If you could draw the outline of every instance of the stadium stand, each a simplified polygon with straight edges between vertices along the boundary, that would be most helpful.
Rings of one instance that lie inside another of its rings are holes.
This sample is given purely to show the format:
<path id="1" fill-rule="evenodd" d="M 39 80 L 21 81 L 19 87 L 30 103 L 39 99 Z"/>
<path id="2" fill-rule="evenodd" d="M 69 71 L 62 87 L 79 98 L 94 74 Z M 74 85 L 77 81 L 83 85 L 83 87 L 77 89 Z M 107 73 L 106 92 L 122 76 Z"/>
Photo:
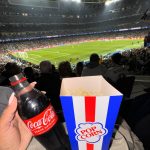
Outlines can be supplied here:
<path id="1" fill-rule="evenodd" d="M 94 4 L 85 4 L 80 6 L 78 5 L 67 4 L 62 2 L 60 5 L 61 7 L 58 9 L 33 6 L 19 5 L 15 5 L 15 3 L 11 4 L 6 0 L 2 0 L 0 7 L 0 15 L 1 15 L 0 19 L 1 25 L 0 24 L 1 37 L 16 37 L 21 36 L 31 37 L 33 36 L 52 35 L 69 34 L 91 32 L 109 30 L 114 30 L 120 28 L 143 27 L 149 24 L 148 22 L 144 22 L 140 20 L 140 17 L 143 13 L 149 4 L 149 1 L 145 2 L 140 2 L 142 1 L 136 0 L 132 1 L 129 7 L 129 0 L 127 0 L 124 2 L 119 2 L 116 4 L 114 4 L 112 9 L 108 8 L 104 5 Z"/>

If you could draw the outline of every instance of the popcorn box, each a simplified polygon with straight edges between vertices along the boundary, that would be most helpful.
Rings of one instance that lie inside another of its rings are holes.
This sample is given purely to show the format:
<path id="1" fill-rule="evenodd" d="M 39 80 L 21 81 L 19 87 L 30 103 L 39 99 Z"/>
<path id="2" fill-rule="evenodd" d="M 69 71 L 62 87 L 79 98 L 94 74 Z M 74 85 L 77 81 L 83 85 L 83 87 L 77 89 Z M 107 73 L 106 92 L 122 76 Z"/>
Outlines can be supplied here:
<path id="1" fill-rule="evenodd" d="M 122 94 L 113 87 L 101 76 L 90 76 L 88 77 L 63 78 L 62 82 L 60 96 L 62 106 L 66 123 L 67 128 L 70 141 L 72 150 L 108 150 L 114 127 L 114 126 L 118 113 L 122 99 Z"/>

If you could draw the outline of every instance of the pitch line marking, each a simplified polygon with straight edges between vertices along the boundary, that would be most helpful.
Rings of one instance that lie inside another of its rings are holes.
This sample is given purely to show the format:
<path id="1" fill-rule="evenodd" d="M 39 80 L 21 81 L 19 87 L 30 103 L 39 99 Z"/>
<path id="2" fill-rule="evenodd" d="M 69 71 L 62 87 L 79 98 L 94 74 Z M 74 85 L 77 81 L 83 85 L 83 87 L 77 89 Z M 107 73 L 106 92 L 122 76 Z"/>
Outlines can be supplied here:
<path id="1" fill-rule="evenodd" d="M 27 59 L 32 61 L 33 60 L 35 62 L 39 63 L 40 61 L 33 58 L 29 58 L 31 59 Z"/>
<path id="2" fill-rule="evenodd" d="M 65 55 L 63 55 L 56 57 L 51 58 L 54 59 L 55 59 L 66 56 L 67 56 L 71 55 L 69 54 Z"/>
<path id="3" fill-rule="evenodd" d="M 53 51 L 50 51 L 50 50 L 43 50 L 43 51 L 49 52 L 49 53 L 56 53 L 56 54 L 69 54 L 69 53 L 62 53 L 60 51 L 56 51 L 56 52 Z M 42 51 L 42 50 L 41 50 Z M 38 53 L 38 52 L 37 53 Z"/>
<path id="4" fill-rule="evenodd" d="M 29 54 L 27 55 L 32 55 L 36 57 L 40 57 L 41 59 L 41 56 L 34 54 Z"/>

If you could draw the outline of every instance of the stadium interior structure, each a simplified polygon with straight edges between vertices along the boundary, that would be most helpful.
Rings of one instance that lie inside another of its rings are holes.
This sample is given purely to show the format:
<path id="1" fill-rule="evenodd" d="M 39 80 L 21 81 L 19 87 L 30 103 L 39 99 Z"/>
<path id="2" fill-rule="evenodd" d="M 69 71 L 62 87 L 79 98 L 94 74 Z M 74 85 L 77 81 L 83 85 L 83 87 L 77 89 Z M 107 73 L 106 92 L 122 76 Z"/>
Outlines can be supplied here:
<path id="1" fill-rule="evenodd" d="M 63 0 L 43 0 L 36 2 L 33 0 L 28 1 L 24 0 L 20 1 L 14 0 L 1 0 L 0 19 L 0 23 L 1 38 L 8 36 L 17 37 L 27 37 L 47 35 L 51 36 L 54 35 L 75 34 L 79 33 L 95 32 L 108 31 L 122 29 L 137 28 L 137 29 L 141 28 L 145 28 L 149 25 L 149 21 L 141 20 L 141 18 L 145 12 L 148 8 L 150 1 L 131 0 L 133 1 L 125 0 L 121 0 L 110 4 L 105 2 L 105 0 L 101 0 L 96 2 L 95 1 L 85 0 L 80 2 Z"/>
<path id="2" fill-rule="evenodd" d="M 150 68 L 150 0 L 39 0 L 0 0 L 0 86 L 10 86 L 9 77 L 21 72 L 26 76 L 29 82 L 37 81 L 36 89 L 46 91 L 46 95 L 51 99 L 55 109 L 60 113 L 60 121 L 64 121 L 62 110 L 59 97 L 60 87 L 62 79 L 68 77 L 75 77 L 95 75 L 103 75 L 104 78 L 117 89 L 125 95 L 122 102 L 117 123 L 115 123 L 120 125 L 120 119 L 128 123 L 129 129 L 124 127 L 127 132 L 127 136 L 122 133 L 126 140 L 129 149 L 141 149 L 150 150 L 150 128 Z M 133 137 L 130 143 L 127 138 L 131 133 L 129 127 L 133 133 L 134 131 L 136 139 L 138 136 L 137 142 Z M 45 72 L 41 69 L 44 63 Z M 139 147 L 142 142 L 143 146 Z"/>

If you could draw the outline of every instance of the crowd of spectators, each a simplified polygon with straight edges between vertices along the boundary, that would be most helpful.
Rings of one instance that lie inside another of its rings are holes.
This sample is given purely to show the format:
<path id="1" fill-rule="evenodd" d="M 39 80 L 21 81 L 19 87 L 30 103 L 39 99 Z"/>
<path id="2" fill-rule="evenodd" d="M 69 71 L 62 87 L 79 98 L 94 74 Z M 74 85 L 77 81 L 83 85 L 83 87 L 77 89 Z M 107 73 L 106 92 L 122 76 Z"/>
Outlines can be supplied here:
<path id="1" fill-rule="evenodd" d="M 119 36 L 119 32 L 118 34 L 115 33 L 108 37 L 108 34 L 104 34 L 103 38 L 99 35 L 95 36 L 91 35 L 75 37 L 69 38 L 71 37 L 57 38 L 50 39 L 44 40 L 38 40 L 32 41 L 18 42 L 8 43 L 4 43 L 0 45 L 0 55 L 1 59 L 0 60 L 1 66 L 5 65 L 8 62 L 15 62 L 20 65 L 24 67 L 32 66 L 33 67 L 37 70 L 39 68 L 38 66 L 24 60 L 18 59 L 12 56 L 11 53 L 16 51 L 19 52 L 23 52 L 36 49 L 44 48 L 48 48 L 60 45 L 77 43 L 94 40 L 99 40 L 104 39 L 102 40 L 108 39 L 112 39 L 117 35 L 118 38 L 123 38 L 125 37 L 130 39 L 135 37 L 133 33 L 131 38 L 130 33 L 126 32 L 123 36 Z M 122 64 L 124 68 L 128 68 L 126 69 L 129 74 L 149 74 L 149 66 L 148 68 L 150 55 L 149 53 L 149 49 L 145 48 L 141 48 L 139 49 L 127 50 L 122 52 L 122 56 L 118 57 L 117 62 L 120 58 L 120 62 L 114 63 L 117 64 Z M 101 60 L 100 60 L 106 68 L 110 68 L 108 70 L 114 65 L 111 61 L 110 56 L 107 57 L 107 55 L 105 56 L 101 56 Z M 91 68 L 91 64 L 86 66 L 87 68 Z M 139 36 L 143 34 L 143 32 L 139 32 Z M 84 68 L 83 73 L 83 75 L 86 74 Z M 142 36 L 137 37 L 141 39 Z M 61 65 L 63 66 L 62 64 L 66 62 L 62 62 Z M 75 64 L 73 68 L 74 70 L 75 68 Z M 79 74 L 81 75 L 81 69 Z M 92 69 L 93 67 L 95 65 L 92 65 Z M 116 61 L 115 59 L 114 57 L 114 61 Z M 120 35 L 122 35 L 121 32 Z M 80 67 L 83 68 L 83 67 L 84 66 Z M 61 69 L 60 72 L 62 72 Z"/>
<path id="2" fill-rule="evenodd" d="M 5 60 L 9 59 L 7 63 L 1 63 L 0 68 L 0 86 L 10 86 L 9 79 L 12 76 L 21 72 L 25 75 L 29 82 L 37 81 L 36 88 L 42 91 L 46 91 L 46 95 L 50 98 L 52 103 L 58 114 L 61 121 L 63 122 L 64 120 L 60 101 L 59 97 L 61 82 L 63 78 L 75 77 L 86 76 L 101 75 L 111 84 L 124 94 L 125 97 L 129 98 L 132 88 L 133 83 L 135 78 L 133 76 L 137 74 L 140 75 L 150 75 L 150 48 L 141 48 L 137 49 L 133 49 L 124 51 L 121 53 L 117 53 L 113 54 L 109 57 L 104 59 L 103 56 L 99 56 L 98 54 L 94 53 L 89 56 L 89 62 L 85 63 L 79 61 L 73 69 L 70 62 L 65 60 L 58 65 L 58 68 L 48 60 L 45 60 L 40 63 L 39 66 L 26 62 L 25 65 L 19 64 L 12 58 L 10 63 L 10 57 L 6 56 Z M 40 40 L 31 42 L 31 41 L 26 42 L 14 43 L 6 44 L 1 47 L 1 49 L 4 48 L 3 51 L 7 51 L 9 48 L 11 51 L 15 50 L 20 51 L 21 49 L 25 50 L 25 45 L 27 44 L 26 50 L 29 50 L 30 48 L 34 49 L 38 47 L 43 47 L 43 44 L 48 47 L 54 45 L 60 44 L 59 40 L 54 39 L 53 41 L 45 40 L 47 41 Z M 69 41 L 65 38 L 61 40 L 61 44 L 69 43 L 76 42 L 81 42 L 80 38 L 83 40 L 87 40 L 91 39 L 91 37 L 88 39 L 81 37 L 79 38 L 75 38 Z M 134 128 L 135 124 L 140 120 L 136 117 L 136 123 L 129 120 L 129 124 Z M 140 135 L 145 147 L 148 147 L 147 139 L 143 141 L 143 137 Z M 128 76 L 132 74 L 132 82 L 130 82 Z M 149 100 L 149 95 L 146 95 L 147 99 L 145 102 L 146 104 Z M 149 107 L 149 103 L 143 108 L 147 109 Z M 145 113 L 140 115 L 140 119 L 144 117 Z M 139 104 L 137 109 L 141 110 L 140 109 Z M 135 111 L 138 117 L 139 113 Z M 138 102 L 141 101 L 141 97 Z M 122 110 L 125 110 L 124 106 Z M 149 114 L 149 110 L 146 114 Z M 35 43 L 37 44 L 35 47 Z M 135 113 L 131 111 L 133 114 Z"/>
<path id="3" fill-rule="evenodd" d="M 62 41 L 63 37 L 65 40 L 65 36 L 64 35 L 76 34 L 78 34 L 78 38 L 80 33 L 81 36 L 80 37 L 84 38 L 86 33 L 87 35 L 88 36 L 86 38 L 90 37 L 90 38 L 98 36 L 102 38 L 105 38 L 110 36 L 110 38 L 115 38 L 121 36 L 128 37 L 144 37 L 148 31 L 148 29 L 139 30 L 121 31 L 120 29 L 120 32 L 111 32 L 111 35 L 110 34 L 110 32 L 99 32 L 99 35 L 98 32 L 99 31 L 101 31 L 96 27 L 89 27 L 88 30 L 84 29 L 80 30 L 81 29 L 73 29 L 75 30 L 69 29 L 63 29 L 50 31 L 37 31 L 15 32 L 1 32 L 0 35 L 0 41 L 5 41 L 13 39 L 19 39 L 24 38 L 24 40 L 32 38 L 32 39 L 36 38 L 35 39 L 40 37 L 42 39 L 50 38 L 52 36 L 59 36 L 63 35 L 61 38 Z M 93 35 L 92 35 L 94 32 L 96 33 L 97 31 L 97 34 Z M 123 28 L 124 30 L 124 27 L 120 27 L 121 29 Z M 75 37 L 72 39 L 76 39 Z M 87 34 L 91 34 L 91 35 L 89 35 Z"/>
<path id="4" fill-rule="evenodd" d="M 77 43 L 94 40 L 117 39 L 124 39 L 122 38 L 130 39 L 134 38 L 139 39 L 143 39 L 144 36 L 147 32 L 147 30 L 139 30 L 135 31 L 131 31 L 121 32 L 106 33 L 93 34 L 89 35 L 90 34 L 84 35 L 72 36 L 56 37 L 50 38 L 50 35 L 48 39 L 30 40 L 24 41 L 20 41 L 5 43 L 1 43 L 0 46 L 0 53 L 5 53 L 19 51 L 21 52 L 26 51 L 37 49 L 46 48 L 48 48 L 60 45 L 69 44 Z"/>
<path id="5" fill-rule="evenodd" d="M 149 26 L 149 22 L 144 22 L 140 20 L 148 5 L 149 5 L 149 1 L 142 1 L 136 0 L 132 1 L 132 3 L 127 0 L 124 2 L 118 2 L 113 4 L 113 8 L 110 10 L 104 8 L 108 6 L 102 5 L 98 3 L 81 5 L 74 5 L 63 3 L 65 4 L 59 4 L 59 9 L 45 8 L 40 3 L 40 7 L 35 6 L 35 7 L 31 6 L 27 6 L 22 4 L 16 5 L 8 3 L 11 1 L 0 1 L 0 23 L 1 21 L 0 28 L 0 32 L 1 30 L 0 37 L 5 39 L 10 38 L 42 36 L 46 35 L 47 33 L 51 36 L 52 35 L 69 34 L 87 32 L 105 31 L 117 29 L 123 29 L 135 27 L 142 27 Z M 20 1 L 16 3 L 21 3 Z"/>
<path id="6" fill-rule="evenodd" d="M 111 58 L 110 56 L 104 59 L 103 56 L 99 56 L 99 55 L 95 53 L 91 55 L 88 62 L 80 62 L 80 59 L 79 61 L 76 65 L 72 67 L 71 62 L 64 60 L 65 61 L 59 63 L 58 68 L 53 64 L 52 65 L 49 61 L 49 69 L 46 68 L 46 70 L 50 70 L 50 73 L 53 72 L 59 76 L 60 80 L 63 78 L 69 77 L 84 76 L 99 75 L 103 75 L 106 79 L 112 83 L 115 83 L 121 78 L 128 75 L 150 75 L 150 49 L 148 48 L 138 48 L 140 49 L 135 49 L 123 51 L 121 54 L 120 52 L 113 54 L 112 54 Z M 19 72 L 22 71 L 26 74 L 27 77 L 29 82 L 36 81 L 40 76 L 40 71 L 41 73 L 45 72 L 40 68 L 44 68 L 45 67 L 41 67 L 42 63 L 38 66 L 28 62 L 20 63 L 18 63 L 16 59 L 12 59 L 8 56 L 2 60 L 8 60 L 5 62 L 1 63 L 0 68 L 0 85 L 8 86 L 9 84 L 8 78 L 14 74 Z"/>

